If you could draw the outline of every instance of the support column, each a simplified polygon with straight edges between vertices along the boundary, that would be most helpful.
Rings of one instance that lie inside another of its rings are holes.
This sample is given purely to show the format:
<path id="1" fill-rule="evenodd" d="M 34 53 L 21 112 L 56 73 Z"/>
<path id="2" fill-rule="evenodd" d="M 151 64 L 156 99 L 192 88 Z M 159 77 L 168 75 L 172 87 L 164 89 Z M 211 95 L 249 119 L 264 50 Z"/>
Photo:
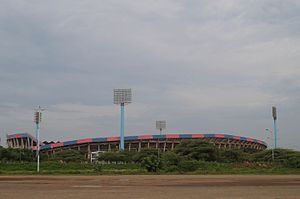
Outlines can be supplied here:
<path id="1" fill-rule="evenodd" d="M 277 146 L 277 135 L 278 137 L 277 132 L 278 134 L 277 129 L 277 123 L 275 118 L 274 121 L 274 147 L 276 150 Z"/>
<path id="2" fill-rule="evenodd" d="M 88 154 L 92 153 L 91 152 L 90 145 L 89 142 L 87 147 L 88 149 Z"/>
<path id="3" fill-rule="evenodd" d="M 129 153 L 131 150 L 131 142 L 128 143 L 129 147 L 128 145 L 129 148 L 128 149 Z"/>
<path id="4" fill-rule="evenodd" d="M 16 148 L 17 145 L 16 138 L 13 138 L 13 148 Z"/>
<path id="5" fill-rule="evenodd" d="M 124 103 L 121 103 L 121 122 L 120 137 L 120 148 L 118 149 L 123 150 L 124 150 Z"/>
<path id="6" fill-rule="evenodd" d="M 141 141 L 139 141 L 138 152 L 142 151 L 141 150 Z"/>
<path id="7" fill-rule="evenodd" d="M 17 146 L 17 148 L 20 148 L 20 145 L 19 140 L 20 139 L 16 138 Z"/>

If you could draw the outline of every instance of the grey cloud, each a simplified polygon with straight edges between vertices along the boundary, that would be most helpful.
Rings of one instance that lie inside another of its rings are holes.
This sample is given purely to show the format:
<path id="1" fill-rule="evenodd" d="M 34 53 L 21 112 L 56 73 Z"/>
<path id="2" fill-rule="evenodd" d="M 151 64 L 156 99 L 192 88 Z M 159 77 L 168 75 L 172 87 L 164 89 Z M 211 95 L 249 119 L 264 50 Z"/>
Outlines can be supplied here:
<path id="1" fill-rule="evenodd" d="M 297 130 L 297 116 L 299 112 L 299 51 L 299 14 L 300 6 L 297 0 L 281 1 L 223 1 L 134 1 L 128 0 L 120 2 L 110 1 L 76 1 L 66 0 L 58 2 L 24 1 L 12 1 L 1 2 L 0 11 L 0 110 L 3 114 L 0 118 L 1 133 L 25 131 L 33 132 L 32 115 L 33 108 L 39 104 L 46 107 L 43 138 L 58 140 L 118 134 L 118 107 L 112 105 L 112 89 L 118 87 L 133 87 L 134 103 L 127 107 L 126 133 L 134 134 L 155 133 L 154 124 L 155 119 L 167 119 L 170 132 L 220 132 L 237 134 L 265 139 L 264 129 L 271 126 L 270 107 L 278 104 L 282 117 L 280 121 L 280 131 L 288 136 L 281 137 L 282 146 L 300 149 L 296 141 L 300 139 Z"/>

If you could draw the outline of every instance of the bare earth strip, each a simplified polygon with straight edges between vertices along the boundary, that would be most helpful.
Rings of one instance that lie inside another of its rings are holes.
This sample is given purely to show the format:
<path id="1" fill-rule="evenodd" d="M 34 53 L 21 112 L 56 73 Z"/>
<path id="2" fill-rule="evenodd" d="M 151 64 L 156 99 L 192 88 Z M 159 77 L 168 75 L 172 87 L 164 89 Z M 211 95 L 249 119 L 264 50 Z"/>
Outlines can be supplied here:
<path id="1" fill-rule="evenodd" d="M 0 199 L 64 199 L 68 198 L 75 199 L 79 198 L 88 199 L 100 198 L 107 199 L 113 199 L 118 198 L 127 199 L 143 199 L 158 198 L 167 199 L 188 198 L 192 199 L 197 198 L 216 198 L 220 199 L 224 198 L 235 199 L 237 198 L 254 199 L 300 199 L 300 175 L 276 176 L 266 175 L 268 176 L 245 175 L 239 176 L 235 175 L 231 176 L 198 176 L 184 175 L 165 176 L 161 175 L 152 176 L 147 176 L 0 176 Z"/>

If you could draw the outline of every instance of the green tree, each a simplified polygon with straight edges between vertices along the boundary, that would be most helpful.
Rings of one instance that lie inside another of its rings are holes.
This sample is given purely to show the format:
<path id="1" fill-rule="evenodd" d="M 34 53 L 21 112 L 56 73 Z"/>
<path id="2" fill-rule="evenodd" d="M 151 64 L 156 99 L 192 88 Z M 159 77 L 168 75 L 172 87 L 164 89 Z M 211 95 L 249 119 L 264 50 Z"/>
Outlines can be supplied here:
<path id="1" fill-rule="evenodd" d="M 293 168 L 300 168 L 300 152 L 298 151 L 291 150 L 287 149 L 275 149 L 274 152 L 274 162 L 283 166 Z M 253 160 L 257 162 L 273 162 L 272 157 L 272 150 L 266 150 L 258 153 L 253 154 Z"/>
<path id="2" fill-rule="evenodd" d="M 157 172 L 160 167 L 160 162 L 157 156 L 153 155 L 148 155 L 150 156 L 146 156 L 142 158 L 141 162 L 141 166 L 145 168 L 149 172 Z"/>
<path id="3" fill-rule="evenodd" d="M 191 159 L 196 160 L 211 161 L 215 161 L 217 160 L 218 152 L 216 148 L 211 144 L 200 140 L 185 140 L 175 148 L 175 153 L 181 156 Z"/>
<path id="4" fill-rule="evenodd" d="M 157 172 L 161 167 L 161 152 L 156 149 L 145 149 L 140 152 L 135 154 L 133 157 L 133 161 L 136 163 L 142 164 L 140 165 L 148 170 L 146 171 L 153 172 Z"/>
<path id="5" fill-rule="evenodd" d="M 161 163 L 162 161 L 162 167 L 165 171 L 169 171 L 172 172 L 177 171 L 179 170 L 178 166 L 180 162 L 183 158 L 177 154 L 173 152 L 164 152 L 166 153 L 162 154 Z"/>
<path id="6" fill-rule="evenodd" d="M 1 148 L 0 151 L 0 160 L 3 161 L 22 161 L 20 162 L 26 161 L 24 162 L 34 161 L 35 158 L 33 157 L 35 156 L 33 151 L 26 149 L 19 149 L 5 148 Z"/>
<path id="7" fill-rule="evenodd" d="M 244 151 L 236 149 L 220 149 L 219 152 L 217 160 L 218 162 L 222 162 L 229 163 L 238 162 L 251 161 L 251 157 L 249 153 L 245 153 Z"/>

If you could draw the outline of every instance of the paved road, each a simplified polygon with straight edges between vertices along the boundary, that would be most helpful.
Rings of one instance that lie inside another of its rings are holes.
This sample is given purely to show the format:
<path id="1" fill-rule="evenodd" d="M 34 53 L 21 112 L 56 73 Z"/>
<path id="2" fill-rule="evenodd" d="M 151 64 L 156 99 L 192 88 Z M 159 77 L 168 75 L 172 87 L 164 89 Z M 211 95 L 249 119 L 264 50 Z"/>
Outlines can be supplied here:
<path id="1" fill-rule="evenodd" d="M 152 198 L 173 199 L 177 199 L 182 198 L 187 199 L 206 198 L 204 199 L 216 198 L 220 199 L 225 198 L 235 199 L 239 198 L 248 199 L 300 199 L 300 175 L 278 176 L 251 176 L 247 175 L 239 176 L 236 175 L 230 176 L 153 176 L 147 176 L 7 176 L 0 176 L 0 199 L 70 199 L 95 199 L 114 199 L 118 198 L 127 199 L 148 199 Z"/>

